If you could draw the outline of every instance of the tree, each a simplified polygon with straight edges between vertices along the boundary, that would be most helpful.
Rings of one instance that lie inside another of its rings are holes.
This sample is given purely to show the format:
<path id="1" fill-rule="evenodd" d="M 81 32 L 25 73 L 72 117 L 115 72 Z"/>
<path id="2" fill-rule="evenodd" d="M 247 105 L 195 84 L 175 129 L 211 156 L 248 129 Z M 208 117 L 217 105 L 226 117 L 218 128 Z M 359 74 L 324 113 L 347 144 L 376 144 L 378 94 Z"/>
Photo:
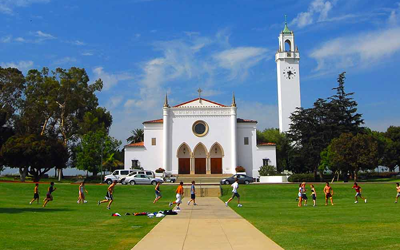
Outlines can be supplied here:
<path id="1" fill-rule="evenodd" d="M 82 170 L 86 170 L 90 172 L 95 176 L 102 170 L 102 163 L 112 164 L 115 163 L 114 156 L 118 149 L 121 144 L 121 142 L 112 137 L 108 136 L 104 130 L 97 130 L 99 131 L 90 132 L 86 134 L 82 137 L 81 141 L 75 150 L 76 152 L 76 167 Z"/>
<path id="2" fill-rule="evenodd" d="M 326 161 L 331 170 L 340 170 L 343 172 L 351 171 L 354 177 L 354 180 L 357 181 L 357 175 L 358 171 L 362 170 L 366 170 L 373 169 L 377 167 L 379 162 L 378 158 L 378 143 L 375 138 L 371 135 L 367 134 L 360 134 L 354 135 L 350 133 L 344 133 L 338 138 L 333 139 L 327 149 L 325 161 Z"/>
<path id="3" fill-rule="evenodd" d="M 15 134 L 14 125 L 15 119 L 15 112 L 20 109 L 21 99 L 22 94 L 25 87 L 25 80 L 22 72 L 17 69 L 13 68 L 4 68 L 0 67 L 0 151 L 2 146 L 9 138 Z M 3 160 L 0 157 L 0 170 L 3 168 L 4 164 Z"/>
<path id="4" fill-rule="evenodd" d="M 277 167 L 277 172 L 281 172 L 286 169 L 288 169 L 290 158 L 290 153 L 292 149 L 289 139 L 285 133 L 281 133 L 280 134 L 279 129 L 273 128 L 269 128 L 271 129 L 266 129 L 262 132 L 257 130 L 257 143 L 268 143 L 266 142 L 275 143 L 276 145 Z"/>
<path id="5" fill-rule="evenodd" d="M 361 118 L 361 114 L 357 113 L 357 102 L 352 99 L 353 93 L 346 93 L 344 88 L 345 72 L 342 72 L 337 79 L 338 87 L 332 89 L 337 93 L 326 99 L 319 98 L 314 104 L 312 108 L 305 109 L 303 108 L 297 109 L 291 116 L 292 123 L 288 132 L 288 136 L 294 145 L 293 154 L 293 160 L 290 164 L 297 170 L 303 171 L 312 171 L 316 177 L 318 171 L 321 177 L 324 167 L 320 168 L 321 164 L 321 152 L 323 152 L 333 139 L 338 137 L 344 133 L 349 133 L 356 134 L 362 131 L 361 125 L 363 121 Z"/>
<path id="6" fill-rule="evenodd" d="M 387 139 L 387 143 L 385 148 L 383 160 L 382 165 L 384 165 L 388 167 L 392 172 L 396 166 L 400 166 L 400 127 L 390 126 L 384 134 Z"/>
<path id="7" fill-rule="evenodd" d="M 30 134 L 25 136 L 14 136 L 8 139 L 0 151 L 0 155 L 3 159 L 6 165 L 15 168 L 19 168 L 21 181 L 24 181 L 28 173 L 32 175 L 34 181 L 39 181 L 42 176 L 51 169 L 55 167 L 64 167 L 64 166 L 68 159 L 68 152 L 66 148 L 60 140 L 41 135 Z"/>
<path id="8" fill-rule="evenodd" d="M 128 139 L 127 137 L 127 141 L 128 143 L 132 143 L 143 142 L 144 140 L 144 130 L 142 129 L 135 129 L 131 131 L 131 135 L 132 134 Z"/>

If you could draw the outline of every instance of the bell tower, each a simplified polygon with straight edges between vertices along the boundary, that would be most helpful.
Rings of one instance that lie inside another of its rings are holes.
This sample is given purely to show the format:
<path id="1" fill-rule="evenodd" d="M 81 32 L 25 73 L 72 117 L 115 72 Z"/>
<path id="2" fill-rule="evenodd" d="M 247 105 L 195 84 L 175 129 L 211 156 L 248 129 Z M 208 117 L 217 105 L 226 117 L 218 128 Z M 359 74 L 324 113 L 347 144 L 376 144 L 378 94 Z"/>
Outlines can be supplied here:
<path id="1" fill-rule="evenodd" d="M 279 41 L 279 47 L 276 53 L 275 59 L 277 66 L 277 82 L 278 96 L 279 118 L 279 132 L 286 132 L 289 130 L 291 122 L 290 115 L 299 107 L 301 107 L 300 90 L 300 83 L 299 62 L 300 58 L 298 49 L 295 45 L 294 33 L 288 28 L 285 14 L 285 27 L 278 37 Z"/>

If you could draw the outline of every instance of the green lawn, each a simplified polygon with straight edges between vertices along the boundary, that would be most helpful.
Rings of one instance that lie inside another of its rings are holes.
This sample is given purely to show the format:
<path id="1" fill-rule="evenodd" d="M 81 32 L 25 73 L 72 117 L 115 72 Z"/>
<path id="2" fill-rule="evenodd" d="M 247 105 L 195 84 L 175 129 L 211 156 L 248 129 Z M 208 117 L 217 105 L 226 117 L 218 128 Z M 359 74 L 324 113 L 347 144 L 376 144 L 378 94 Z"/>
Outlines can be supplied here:
<path id="1" fill-rule="evenodd" d="M 394 199 L 396 192 L 394 183 L 386 184 L 360 184 L 368 201 L 367 205 L 362 201 L 354 205 L 354 197 L 355 191 L 351 188 L 352 184 L 332 184 L 334 192 L 334 206 L 324 206 L 323 190 L 324 184 L 316 184 L 317 198 L 317 207 L 313 207 L 311 198 L 308 206 L 299 208 L 295 199 L 297 195 L 298 185 L 293 184 L 283 185 L 240 185 L 240 191 L 243 207 L 238 209 L 236 199 L 229 205 L 237 212 L 285 249 L 396 249 L 400 249 L 400 204 L 394 204 Z M 223 186 L 223 194 L 222 200 L 226 201 L 231 193 L 231 187 Z M 308 196 L 310 198 L 310 192 L 307 184 Z"/>
<path id="2" fill-rule="evenodd" d="M 97 200 L 104 198 L 107 189 L 107 185 L 86 185 L 88 203 L 79 205 L 76 203 L 78 194 L 78 185 L 64 184 L 56 184 L 57 190 L 53 193 L 54 201 L 49 203 L 45 209 L 35 203 L 29 206 L 28 202 L 32 199 L 34 184 L 8 183 L 0 183 L 0 249 L 97 249 L 130 249 L 161 220 L 157 218 L 150 219 L 145 216 L 132 216 L 112 217 L 110 213 L 117 212 L 121 214 L 136 212 L 153 212 L 168 209 L 168 200 L 173 200 L 175 186 L 160 186 L 164 196 L 155 206 L 152 202 L 154 198 L 154 186 L 122 186 L 118 185 L 115 189 L 114 200 L 111 210 L 106 210 L 106 204 L 97 205 Z M 39 184 L 41 204 L 45 196 L 49 184 Z"/>

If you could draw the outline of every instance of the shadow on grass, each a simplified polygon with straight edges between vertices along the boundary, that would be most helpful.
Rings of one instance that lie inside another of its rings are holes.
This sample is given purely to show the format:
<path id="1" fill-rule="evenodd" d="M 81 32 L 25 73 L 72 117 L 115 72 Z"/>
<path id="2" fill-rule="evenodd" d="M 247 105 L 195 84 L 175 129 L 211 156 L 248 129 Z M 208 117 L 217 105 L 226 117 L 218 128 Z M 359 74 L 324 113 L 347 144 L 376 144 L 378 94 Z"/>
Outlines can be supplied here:
<path id="1" fill-rule="evenodd" d="M 69 209 L 63 209 L 45 208 L 41 207 L 39 208 L 0 208 L 0 214 L 6 214 L 6 213 L 10 214 L 14 214 L 28 212 L 41 212 L 55 212 L 68 211 L 72 211 Z"/>

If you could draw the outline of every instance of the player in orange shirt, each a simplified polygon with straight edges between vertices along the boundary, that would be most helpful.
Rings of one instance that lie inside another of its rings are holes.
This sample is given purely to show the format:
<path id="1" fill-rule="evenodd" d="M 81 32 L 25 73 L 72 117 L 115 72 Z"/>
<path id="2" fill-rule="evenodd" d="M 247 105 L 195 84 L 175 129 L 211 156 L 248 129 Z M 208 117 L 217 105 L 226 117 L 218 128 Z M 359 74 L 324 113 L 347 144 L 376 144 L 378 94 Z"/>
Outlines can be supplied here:
<path id="1" fill-rule="evenodd" d="M 180 207 L 179 207 L 182 202 L 183 195 L 184 193 L 183 186 L 183 182 L 180 182 L 180 184 L 177 189 L 176 192 L 176 201 L 172 202 L 169 203 L 170 208 L 173 204 L 177 204 L 177 209 L 180 210 Z"/>

